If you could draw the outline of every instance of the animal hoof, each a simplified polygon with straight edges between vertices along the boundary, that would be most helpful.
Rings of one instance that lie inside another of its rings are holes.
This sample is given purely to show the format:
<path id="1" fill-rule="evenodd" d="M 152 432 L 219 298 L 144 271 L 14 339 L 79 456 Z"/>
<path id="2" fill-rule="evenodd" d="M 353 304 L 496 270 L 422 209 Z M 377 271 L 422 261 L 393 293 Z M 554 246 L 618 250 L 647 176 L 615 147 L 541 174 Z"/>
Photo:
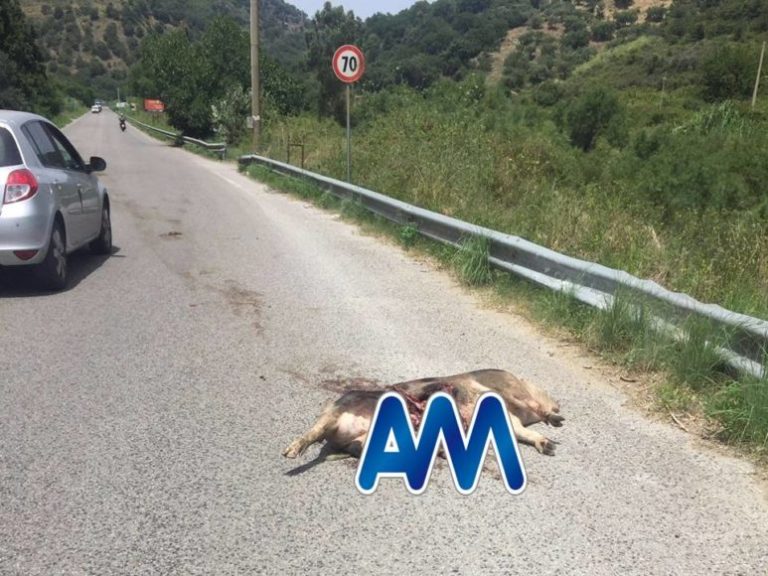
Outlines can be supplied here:
<path id="1" fill-rule="evenodd" d="M 547 418 L 547 423 L 555 427 L 561 427 L 565 418 L 558 414 L 549 414 Z"/>
<path id="2" fill-rule="evenodd" d="M 556 443 L 546 438 L 541 441 L 537 442 L 535 446 L 538 451 L 542 454 L 549 456 L 554 456 L 555 454 Z"/>
<path id="3" fill-rule="evenodd" d="M 283 451 L 282 454 L 284 457 L 292 459 L 296 458 L 300 453 L 300 446 L 296 445 L 296 443 L 293 443 Z"/>

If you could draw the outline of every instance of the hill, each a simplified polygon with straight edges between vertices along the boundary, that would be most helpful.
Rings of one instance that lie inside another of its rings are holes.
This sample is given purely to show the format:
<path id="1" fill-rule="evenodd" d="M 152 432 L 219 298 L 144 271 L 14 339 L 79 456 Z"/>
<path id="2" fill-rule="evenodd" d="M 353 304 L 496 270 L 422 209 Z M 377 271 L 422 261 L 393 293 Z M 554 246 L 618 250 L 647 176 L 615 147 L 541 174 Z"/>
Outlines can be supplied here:
<path id="1" fill-rule="evenodd" d="M 71 83 L 87 84 L 102 92 L 107 91 L 111 94 L 114 87 L 126 79 L 129 67 L 134 64 L 141 40 L 151 32 L 184 28 L 194 37 L 201 35 L 209 21 L 220 15 L 230 16 L 245 27 L 249 20 L 249 0 L 194 0 L 187 2 L 174 0 L 26 0 L 22 4 L 23 10 L 36 29 L 39 45 L 46 60 L 49 73 Z M 304 30 L 307 19 L 304 13 L 282 0 L 261 0 L 262 45 L 264 52 L 285 65 L 293 65 L 301 59 L 305 47 Z"/>

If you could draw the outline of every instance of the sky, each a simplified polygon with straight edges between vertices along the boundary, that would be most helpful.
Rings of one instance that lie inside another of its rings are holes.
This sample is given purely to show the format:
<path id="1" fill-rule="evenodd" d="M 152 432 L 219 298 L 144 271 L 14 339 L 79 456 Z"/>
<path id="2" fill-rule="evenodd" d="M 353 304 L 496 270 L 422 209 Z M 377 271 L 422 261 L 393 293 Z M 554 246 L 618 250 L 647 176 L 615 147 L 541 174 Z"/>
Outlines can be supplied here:
<path id="1" fill-rule="evenodd" d="M 364 19 L 378 12 L 395 14 L 402 10 L 411 6 L 417 0 L 387 0 L 384 2 L 373 2 L 369 0 L 330 0 L 333 6 L 341 5 L 347 10 L 353 10 L 356 16 Z M 323 7 L 325 0 L 285 0 L 289 3 L 299 8 L 311 17 L 319 10 Z"/>

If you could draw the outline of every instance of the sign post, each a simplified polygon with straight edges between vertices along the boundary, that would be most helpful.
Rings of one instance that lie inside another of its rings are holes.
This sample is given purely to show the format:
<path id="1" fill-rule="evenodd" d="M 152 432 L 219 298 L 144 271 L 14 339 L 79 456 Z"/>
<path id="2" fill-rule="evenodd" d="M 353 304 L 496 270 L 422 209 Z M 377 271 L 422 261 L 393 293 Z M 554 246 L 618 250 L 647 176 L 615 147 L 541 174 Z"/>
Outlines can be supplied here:
<path id="1" fill-rule="evenodd" d="M 351 124 L 350 120 L 351 98 L 351 85 L 359 80 L 363 75 L 365 68 L 365 60 L 362 51 L 357 47 L 353 45 L 343 45 L 337 49 L 333 57 L 332 66 L 335 73 L 339 80 L 347 84 L 346 91 L 346 124 L 347 146 L 347 181 L 351 183 Z"/>

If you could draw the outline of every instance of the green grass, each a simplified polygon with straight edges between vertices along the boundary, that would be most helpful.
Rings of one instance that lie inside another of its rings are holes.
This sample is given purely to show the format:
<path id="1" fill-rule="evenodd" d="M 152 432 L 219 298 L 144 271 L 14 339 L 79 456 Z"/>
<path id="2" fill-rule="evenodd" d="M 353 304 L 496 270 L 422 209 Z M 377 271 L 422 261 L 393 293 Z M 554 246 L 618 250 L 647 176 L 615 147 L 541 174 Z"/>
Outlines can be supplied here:
<path id="1" fill-rule="evenodd" d="M 654 38 L 647 36 L 641 36 L 633 40 L 617 46 L 608 48 L 598 54 L 586 62 L 576 67 L 573 72 L 574 76 L 587 73 L 597 67 L 602 66 L 622 60 L 632 53 L 645 49 L 654 42 Z"/>
<path id="2" fill-rule="evenodd" d="M 768 376 L 759 379 L 749 378 L 732 382 L 725 386 L 715 395 L 710 400 L 710 413 L 718 418 L 724 425 L 721 435 L 726 441 L 753 446 L 764 452 L 768 451 Z"/>
<path id="3" fill-rule="evenodd" d="M 399 234 L 399 239 L 402 246 L 406 248 L 409 248 L 415 245 L 419 237 L 419 232 L 417 227 L 410 225 L 401 227 Z"/>
<path id="4" fill-rule="evenodd" d="M 538 290 L 528 295 L 532 302 L 532 309 L 534 317 L 548 325 L 567 328 L 573 335 L 586 336 L 589 324 L 594 313 L 593 310 L 579 302 L 574 298 L 572 293 L 557 291 Z"/>
<path id="5" fill-rule="evenodd" d="M 754 126 L 748 131 L 729 113 L 684 110 L 684 97 L 674 96 L 675 108 L 661 117 L 680 126 L 705 126 L 707 131 L 648 132 L 646 150 L 667 147 L 650 160 L 637 157 L 632 144 L 620 151 L 601 144 L 589 155 L 575 149 L 540 111 L 530 116 L 502 100 L 499 111 L 467 113 L 461 106 L 446 103 L 441 106 L 406 94 L 398 103 L 397 113 L 370 115 L 364 124 L 356 127 L 353 166 L 356 183 L 404 201 L 500 231 L 515 234 L 567 254 L 625 270 L 637 276 L 655 279 L 669 288 L 749 314 L 768 317 L 768 221 L 753 210 L 702 210 L 694 206 L 706 195 L 735 194 L 733 202 L 743 193 L 747 199 L 761 177 L 756 154 L 746 153 Z M 283 119 L 265 131 L 265 155 L 284 161 L 286 141 L 298 139 L 305 143 L 307 169 L 344 179 L 343 129 L 330 122 L 301 117 Z M 632 124 L 656 111 L 658 93 L 644 88 L 627 97 Z M 679 192 L 679 196 L 648 200 L 654 189 Z M 682 203 L 665 213 L 660 206 L 669 201 Z"/>
<path id="6" fill-rule="evenodd" d="M 490 242 L 487 238 L 480 236 L 470 236 L 462 241 L 460 248 L 455 252 L 452 262 L 461 281 L 468 286 L 483 286 L 489 284 L 493 278 L 493 274 L 488 259 Z"/>
<path id="7" fill-rule="evenodd" d="M 685 323 L 683 329 L 686 336 L 675 343 L 674 350 L 667 363 L 673 380 L 696 391 L 716 386 L 724 373 L 722 369 L 724 362 L 716 350 L 716 346 L 724 340 L 708 322 L 692 317 Z"/>
<path id="8" fill-rule="evenodd" d="M 345 218 L 360 221 L 369 218 L 371 213 L 365 208 L 359 199 L 346 198 L 341 201 L 340 210 L 341 215 Z"/>
<path id="9" fill-rule="evenodd" d="M 656 388 L 657 399 L 660 407 L 664 410 L 675 413 L 690 411 L 693 406 L 697 405 L 697 397 L 690 389 L 677 385 L 670 381 L 665 381 Z"/>
<path id="10" fill-rule="evenodd" d="M 618 293 L 614 296 L 611 306 L 605 310 L 596 312 L 592 324 L 592 339 L 604 350 L 611 352 L 622 352 L 630 350 L 639 339 L 644 339 L 650 331 L 646 312 L 644 308 L 636 305 L 628 295 Z"/>
<path id="11" fill-rule="evenodd" d="M 63 128 L 75 119 L 88 112 L 88 108 L 75 99 L 67 98 L 64 103 L 62 111 L 50 120 L 59 127 Z"/>

